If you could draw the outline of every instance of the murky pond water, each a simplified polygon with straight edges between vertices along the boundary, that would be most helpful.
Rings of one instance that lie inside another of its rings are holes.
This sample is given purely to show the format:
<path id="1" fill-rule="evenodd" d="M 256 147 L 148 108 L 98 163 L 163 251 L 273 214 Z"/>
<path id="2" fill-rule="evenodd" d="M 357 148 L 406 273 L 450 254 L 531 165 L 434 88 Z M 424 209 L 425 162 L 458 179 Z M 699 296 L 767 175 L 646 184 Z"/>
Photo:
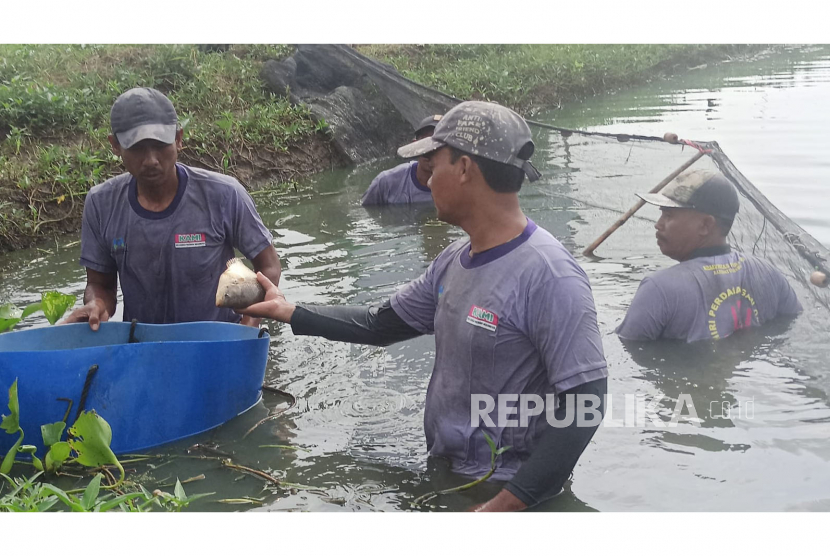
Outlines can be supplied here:
<path id="1" fill-rule="evenodd" d="M 673 263 L 659 254 L 647 219 L 630 223 L 600 261 L 578 257 L 592 281 L 609 369 L 615 408 L 582 457 L 564 493 L 539 509 L 552 511 L 713 510 L 830 510 L 830 413 L 826 347 L 815 339 L 829 333 L 819 308 L 796 320 L 732 338 L 719 344 L 624 346 L 613 334 L 642 276 Z M 187 492 L 216 492 L 193 506 L 200 510 L 409 510 L 415 496 L 470 480 L 449 472 L 444 462 L 427 459 L 422 422 L 424 401 L 436 344 L 427 336 L 383 349 L 294 336 L 287 326 L 273 325 L 267 382 L 296 396 L 297 404 L 289 409 L 287 397 L 265 391 L 263 402 L 244 415 L 211 432 L 151 451 L 158 459 L 126 464 L 148 488 L 204 474 L 206 479 L 186 484 Z M 717 140 L 743 173 L 788 214 L 826 244 L 830 241 L 827 195 L 820 195 L 830 176 L 824 120 L 830 117 L 830 50 L 800 48 L 749 62 L 734 62 L 546 113 L 536 117 L 563 126 L 655 135 L 671 130 L 690 139 Z M 309 180 L 312 192 L 276 197 L 256 196 L 264 222 L 272 230 L 285 266 L 281 286 L 289 299 L 301 303 L 363 304 L 379 301 L 422 272 L 432 258 L 464 232 L 436 220 L 432 206 L 366 210 L 358 205 L 361 194 L 376 173 L 399 162 L 391 159 L 355 169 L 327 172 Z M 538 166 L 554 177 L 524 188 L 520 199 L 527 214 L 578 254 L 616 215 L 578 204 L 559 194 L 570 183 L 553 170 L 558 156 L 541 136 Z M 0 298 L 22 305 L 35 300 L 40 289 L 55 288 L 81 296 L 84 272 L 77 264 L 77 237 L 65 237 L 55 245 L 10 254 L 3 259 Z M 690 395 L 700 421 L 669 428 L 631 418 L 627 402 L 638 395 L 657 400 L 657 413 L 668 414 L 681 394 Z M 212 451 L 186 451 L 197 442 L 233 456 L 235 463 L 270 472 L 296 487 L 275 488 L 254 477 L 221 467 Z M 438 509 L 460 510 L 491 497 L 500 485 L 489 484 L 438 499 Z M 271 410 L 286 412 L 243 436 Z M 230 506 L 218 499 L 257 499 Z"/>

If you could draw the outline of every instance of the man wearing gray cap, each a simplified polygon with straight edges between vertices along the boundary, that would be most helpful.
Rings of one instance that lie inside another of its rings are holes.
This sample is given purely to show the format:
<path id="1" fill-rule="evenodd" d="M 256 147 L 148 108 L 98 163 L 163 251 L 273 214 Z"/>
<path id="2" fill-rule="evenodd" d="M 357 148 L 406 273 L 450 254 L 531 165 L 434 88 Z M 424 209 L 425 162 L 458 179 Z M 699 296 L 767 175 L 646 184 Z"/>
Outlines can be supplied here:
<path id="1" fill-rule="evenodd" d="M 643 200 L 661 208 L 661 216 L 655 225 L 658 246 L 663 254 L 681 263 L 657 272 L 642 281 L 625 317 L 615 332 L 624 340 L 646 340 L 669 339 L 691 342 L 724 338 L 741 329 L 760 325 L 780 315 L 797 315 L 802 308 L 793 289 L 780 271 L 764 260 L 732 250 L 726 239 L 740 206 L 736 189 L 723 174 L 704 170 L 693 170 L 681 174 L 660 193 L 638 195 Z"/>
<path id="2" fill-rule="evenodd" d="M 431 168 L 428 156 L 423 156 L 414 161 L 406 162 L 386 171 L 381 172 L 372 182 L 362 197 L 361 203 L 363 206 L 420 203 L 432 203 L 431 191 L 426 185 L 431 175 Z M 423 119 L 415 131 L 415 141 L 431 136 L 437 123 L 441 119 L 441 115 L 433 115 Z"/>
<path id="3" fill-rule="evenodd" d="M 271 243 L 272 237 L 261 221 L 250 196 L 239 182 L 231 177 L 177 163 L 178 152 L 182 149 L 182 134 L 173 105 L 162 92 L 149 88 L 134 88 L 118 96 L 112 108 L 110 141 L 113 152 L 121 158 L 127 172 L 94 187 L 87 193 L 83 214 L 80 262 L 87 272 L 84 306 L 72 312 L 63 322 L 88 322 L 94 331 L 115 313 L 118 280 L 121 285 L 124 306 L 123 319 L 148 323 L 170 323 L 194 321 L 216 321 L 241 322 L 233 310 L 215 307 L 215 294 L 219 277 L 236 248 L 252 261 L 255 268 L 275 281 L 279 280 L 281 269 L 278 256 Z M 255 325 L 259 322 L 246 317 L 244 324 Z"/>
<path id="4" fill-rule="evenodd" d="M 497 104 L 465 101 L 449 111 L 438 123 L 432 136 L 410 144 L 397 151 L 403 157 L 429 156 L 433 172 L 429 183 L 440 220 L 460 226 L 470 236 L 447 247 L 419 278 L 402 287 L 391 298 L 377 307 L 295 306 L 261 273 L 257 277 L 266 290 L 266 301 L 240 311 L 244 314 L 289 322 L 295 335 L 320 335 L 332 340 L 384 345 L 425 334 L 435 334 L 436 350 L 434 368 L 426 396 L 424 423 L 429 454 L 450 459 L 454 471 L 480 477 L 491 469 L 491 452 L 484 434 L 507 450 L 495 459 L 494 479 L 508 481 L 496 497 L 473 508 L 477 511 L 504 511 L 522 509 L 559 493 L 602 419 L 607 382 L 607 372 L 589 279 L 567 250 L 555 238 L 524 215 L 519 204 L 518 192 L 526 175 L 532 181 L 541 177 L 529 160 L 534 150 L 529 127 L 518 114 Z M 582 406 L 593 410 L 591 419 L 572 419 Z M 530 412 L 529 399 L 542 402 Z"/>

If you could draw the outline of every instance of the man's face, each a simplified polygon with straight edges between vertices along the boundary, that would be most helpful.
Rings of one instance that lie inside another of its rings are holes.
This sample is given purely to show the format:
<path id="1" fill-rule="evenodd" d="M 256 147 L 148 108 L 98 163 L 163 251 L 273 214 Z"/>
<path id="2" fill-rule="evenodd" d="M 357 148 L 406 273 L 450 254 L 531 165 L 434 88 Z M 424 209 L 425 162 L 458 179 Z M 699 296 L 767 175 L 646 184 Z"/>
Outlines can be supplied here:
<path id="1" fill-rule="evenodd" d="M 429 157 L 432 170 L 432 174 L 426 185 L 431 189 L 433 201 L 437 210 L 437 215 L 440 220 L 449 223 L 455 223 L 461 203 L 460 192 L 460 159 L 454 163 L 451 162 L 450 150 L 447 146 L 433 152 Z"/>
<path id="2" fill-rule="evenodd" d="M 677 261 L 685 261 L 692 252 L 703 244 L 707 236 L 708 230 L 704 220 L 711 217 L 692 209 L 682 208 L 661 208 L 661 216 L 655 225 L 657 242 L 658 246 L 663 254 Z"/>
<path id="3" fill-rule="evenodd" d="M 122 148 L 113 135 L 109 136 L 113 152 L 121 158 L 126 170 L 135 177 L 140 184 L 150 186 L 163 184 L 175 174 L 175 167 L 178 152 L 182 147 L 182 130 L 178 130 L 174 143 L 168 144 L 152 139 L 147 139 L 140 141 L 127 149 Z"/>
<path id="4" fill-rule="evenodd" d="M 419 166 L 427 175 L 431 175 L 432 168 L 430 158 L 432 158 L 428 155 L 426 156 L 422 156 L 417 158 L 417 162 Z M 414 142 L 418 141 L 424 138 L 432 136 L 434 131 L 434 127 L 429 127 L 419 132 L 415 137 Z"/>

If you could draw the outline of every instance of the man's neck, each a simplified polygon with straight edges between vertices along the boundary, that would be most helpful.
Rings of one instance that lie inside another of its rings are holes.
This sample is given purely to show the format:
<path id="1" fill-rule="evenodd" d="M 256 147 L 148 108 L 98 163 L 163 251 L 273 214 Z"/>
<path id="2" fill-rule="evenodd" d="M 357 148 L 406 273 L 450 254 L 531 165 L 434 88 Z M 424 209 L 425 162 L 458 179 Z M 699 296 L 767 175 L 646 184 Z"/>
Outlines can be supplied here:
<path id="1" fill-rule="evenodd" d="M 496 208 L 490 211 L 479 212 L 474 219 L 460 225 L 471 238 L 471 254 L 473 255 L 504 244 L 521 235 L 527 225 L 527 219 L 517 204 L 508 208 Z"/>
<path id="2" fill-rule="evenodd" d="M 718 237 L 704 242 L 698 246 L 687 254 L 686 257 L 678 262 L 681 262 L 702 256 L 707 256 L 711 252 L 720 254 L 725 248 L 727 253 L 729 249 L 729 245 L 725 237 Z"/>
<path id="3" fill-rule="evenodd" d="M 164 210 L 172 203 L 176 196 L 179 184 L 178 174 L 174 166 L 173 174 L 160 184 L 147 184 L 136 180 L 137 199 L 139 203 L 144 209 L 155 212 L 160 212 Z"/>

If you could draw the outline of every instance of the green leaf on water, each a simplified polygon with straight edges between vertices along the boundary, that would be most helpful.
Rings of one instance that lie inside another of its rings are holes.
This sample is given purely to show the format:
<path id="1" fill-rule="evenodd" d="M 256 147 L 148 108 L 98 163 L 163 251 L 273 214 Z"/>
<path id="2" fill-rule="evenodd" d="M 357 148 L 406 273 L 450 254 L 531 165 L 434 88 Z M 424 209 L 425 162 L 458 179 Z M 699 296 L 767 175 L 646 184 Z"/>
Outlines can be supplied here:
<path id="1" fill-rule="evenodd" d="M 21 315 L 21 319 L 25 319 L 28 316 L 40 310 L 42 306 L 41 302 L 37 302 L 27 305 L 23 310 Z"/>
<path id="2" fill-rule="evenodd" d="M 57 291 L 49 291 L 41 293 L 41 303 L 42 309 L 48 321 L 53 325 L 63 316 L 67 309 L 74 305 L 76 300 L 75 296 L 61 293 Z"/>
<path id="3" fill-rule="evenodd" d="M 68 441 L 72 449 L 78 454 L 76 461 L 81 464 L 88 467 L 96 467 L 108 464 L 120 466 L 116 457 L 110 448 L 112 432 L 108 423 L 94 411 L 82 412 L 74 424 L 68 431 L 73 438 Z"/>
<path id="4" fill-rule="evenodd" d="M 90 482 L 84 491 L 83 497 L 81 503 L 84 509 L 88 511 L 92 509 L 98 496 L 100 489 L 100 484 L 103 477 L 102 473 L 98 473 Z"/>
<path id="5" fill-rule="evenodd" d="M 182 501 L 187 500 L 187 497 L 182 485 L 178 478 L 177 479 L 176 484 L 174 490 L 174 494 L 177 500 Z"/>
<path id="6" fill-rule="evenodd" d="M 71 450 L 70 445 L 66 442 L 55 442 L 45 456 L 45 464 L 47 472 L 55 472 L 70 456 Z"/>
<path id="7" fill-rule="evenodd" d="M 13 304 L 7 304 L 0 306 L 0 332 L 7 331 L 13 327 L 21 320 L 23 312 Z"/>
<path id="8" fill-rule="evenodd" d="M 0 473 L 6 474 L 10 471 L 14 463 L 14 459 L 23 440 L 23 436 L 22 433 L 20 437 L 7 453 L 4 458 L 0 467 Z"/>
<path id="9" fill-rule="evenodd" d="M 15 379 L 8 392 L 8 407 L 10 411 L 10 415 L 4 415 L 0 426 L 4 430 L 9 434 L 14 434 L 20 430 L 19 423 L 18 379 Z"/>
<path id="10" fill-rule="evenodd" d="M 66 425 L 63 421 L 42 425 L 41 430 L 44 445 L 48 447 L 60 441 L 63 432 Z"/>

